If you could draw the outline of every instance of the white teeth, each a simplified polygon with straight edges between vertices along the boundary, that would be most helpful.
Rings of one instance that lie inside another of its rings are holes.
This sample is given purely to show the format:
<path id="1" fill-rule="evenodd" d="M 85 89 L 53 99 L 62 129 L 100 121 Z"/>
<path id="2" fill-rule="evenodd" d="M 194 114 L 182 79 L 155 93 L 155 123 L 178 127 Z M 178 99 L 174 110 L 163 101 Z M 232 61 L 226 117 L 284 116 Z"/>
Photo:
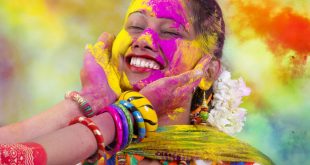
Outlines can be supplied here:
<path id="1" fill-rule="evenodd" d="M 141 59 L 139 58 L 137 58 L 136 62 L 136 66 L 141 66 Z"/>
<path id="2" fill-rule="evenodd" d="M 146 67 L 146 61 L 142 60 L 141 61 L 141 65 L 142 67 Z"/>
<path id="3" fill-rule="evenodd" d="M 154 62 L 151 62 L 150 64 L 150 68 L 154 68 L 155 64 L 154 66 Z"/>
<path id="4" fill-rule="evenodd" d="M 132 65 L 136 67 L 147 68 L 158 70 L 160 69 L 160 67 L 158 63 L 152 60 L 147 59 L 143 58 L 136 57 L 132 57 L 130 63 L 130 65 Z"/>
<path id="5" fill-rule="evenodd" d="M 137 59 L 136 58 L 132 58 L 131 61 L 131 65 L 137 66 L 136 65 L 136 61 Z"/>
<path id="6" fill-rule="evenodd" d="M 134 58 L 131 58 L 130 65 L 134 65 Z"/>

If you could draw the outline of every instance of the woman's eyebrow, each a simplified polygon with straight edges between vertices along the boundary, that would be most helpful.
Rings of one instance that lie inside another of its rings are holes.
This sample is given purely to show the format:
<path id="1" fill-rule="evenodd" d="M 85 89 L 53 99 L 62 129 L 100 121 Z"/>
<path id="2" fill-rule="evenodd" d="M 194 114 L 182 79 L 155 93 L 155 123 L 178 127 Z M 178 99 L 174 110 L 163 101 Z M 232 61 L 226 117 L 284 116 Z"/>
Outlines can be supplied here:
<path id="1" fill-rule="evenodd" d="M 129 12 L 128 17 L 133 14 L 140 14 L 144 15 L 146 14 L 142 11 L 135 11 L 130 13 Z"/>
<path id="2" fill-rule="evenodd" d="M 163 22 L 169 24 L 170 24 L 169 27 L 170 28 L 176 28 L 187 33 L 189 33 L 189 32 L 185 27 L 184 25 L 178 22 L 173 19 L 167 18 L 161 18 L 167 21 Z"/>

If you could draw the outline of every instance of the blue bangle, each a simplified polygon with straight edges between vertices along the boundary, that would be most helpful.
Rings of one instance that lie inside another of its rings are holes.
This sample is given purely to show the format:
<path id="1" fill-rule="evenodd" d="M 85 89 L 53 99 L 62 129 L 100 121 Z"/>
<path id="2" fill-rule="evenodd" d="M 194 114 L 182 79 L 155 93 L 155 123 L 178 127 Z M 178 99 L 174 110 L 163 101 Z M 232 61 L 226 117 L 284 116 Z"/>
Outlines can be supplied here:
<path id="1" fill-rule="evenodd" d="M 119 103 L 127 108 L 132 114 L 134 118 L 135 122 L 135 133 L 138 137 L 137 138 L 133 138 L 132 142 L 140 142 L 144 137 L 145 139 L 146 134 L 146 130 L 144 120 L 141 114 L 134 105 L 129 102 L 124 100 L 120 100 Z"/>

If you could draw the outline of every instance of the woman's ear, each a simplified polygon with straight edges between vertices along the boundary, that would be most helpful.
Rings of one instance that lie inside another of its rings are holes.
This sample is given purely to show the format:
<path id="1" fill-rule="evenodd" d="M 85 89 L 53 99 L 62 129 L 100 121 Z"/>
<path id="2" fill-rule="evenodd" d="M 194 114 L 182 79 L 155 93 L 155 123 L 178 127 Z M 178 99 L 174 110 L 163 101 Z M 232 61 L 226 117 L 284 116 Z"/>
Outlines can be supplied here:
<path id="1" fill-rule="evenodd" d="M 221 62 L 220 60 L 216 58 L 217 59 L 212 59 L 210 62 L 209 66 L 207 70 L 207 75 L 206 79 L 213 82 L 213 81 L 217 80 L 218 76 L 219 77 L 221 70 Z"/>
<path id="2" fill-rule="evenodd" d="M 220 73 L 221 68 L 221 64 L 220 60 L 216 59 L 211 59 L 211 60 L 208 64 L 207 73 L 206 71 L 205 78 L 204 76 L 198 86 L 203 90 L 207 90 L 211 87 L 213 83 L 218 77 Z"/>

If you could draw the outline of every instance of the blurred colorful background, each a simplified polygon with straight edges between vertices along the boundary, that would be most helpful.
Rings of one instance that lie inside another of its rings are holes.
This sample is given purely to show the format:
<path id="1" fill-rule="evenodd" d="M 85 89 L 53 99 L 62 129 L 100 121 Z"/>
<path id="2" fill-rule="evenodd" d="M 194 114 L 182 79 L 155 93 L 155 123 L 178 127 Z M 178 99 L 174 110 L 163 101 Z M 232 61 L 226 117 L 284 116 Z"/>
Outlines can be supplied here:
<path id="1" fill-rule="evenodd" d="M 310 64 L 308 56 L 310 55 L 310 0 L 264 0 L 260 1 L 242 0 L 219 0 L 225 17 L 227 32 L 223 60 L 236 79 L 241 75 L 252 89 L 252 94 L 244 100 L 243 107 L 248 108 L 248 116 L 244 130 L 236 136 L 258 148 L 273 159 L 278 164 L 310 164 Z M 87 43 L 94 43 L 101 32 L 105 31 L 117 34 L 123 21 L 123 17 L 129 4 L 129 0 L 94 0 L 90 1 L 76 0 L 20 0 L 16 1 L 6 0 L 0 0 L 0 126 L 22 120 L 41 112 L 60 101 L 67 90 L 80 90 L 79 73 L 82 63 L 84 48 Z"/>

